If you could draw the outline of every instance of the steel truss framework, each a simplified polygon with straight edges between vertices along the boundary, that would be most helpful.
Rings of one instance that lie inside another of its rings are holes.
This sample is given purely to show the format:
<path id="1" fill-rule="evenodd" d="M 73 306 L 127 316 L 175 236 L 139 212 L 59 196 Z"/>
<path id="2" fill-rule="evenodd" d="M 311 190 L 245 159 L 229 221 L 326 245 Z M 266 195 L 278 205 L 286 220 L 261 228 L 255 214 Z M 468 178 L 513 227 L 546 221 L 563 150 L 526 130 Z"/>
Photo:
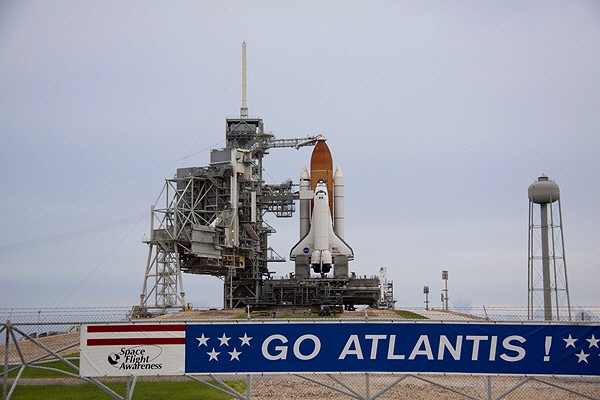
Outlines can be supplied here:
<path id="1" fill-rule="evenodd" d="M 146 242 L 149 249 L 139 306 L 136 310 L 139 316 L 164 312 L 169 308 L 187 308 L 182 273 L 210 275 L 218 277 L 224 282 L 224 308 L 235 308 L 263 301 L 263 282 L 270 277 L 267 262 L 286 261 L 281 256 L 273 256 L 273 250 L 268 246 L 268 236 L 276 231 L 262 220 L 265 213 L 272 212 L 278 217 L 291 217 L 294 211 L 294 202 L 299 196 L 293 192 L 291 179 L 279 185 L 265 185 L 262 179 L 263 159 L 270 148 L 314 146 L 319 136 L 296 139 L 275 139 L 274 135 L 264 132 L 262 119 L 242 118 L 226 120 L 226 149 L 211 152 L 211 164 L 207 167 L 180 168 L 175 178 L 167 179 L 156 203 L 151 210 L 151 221 L 150 238 Z"/>
<path id="2" fill-rule="evenodd" d="M 546 204 L 536 204 L 530 202 L 529 212 L 528 269 L 528 319 L 566 320 L 571 321 L 571 309 L 568 285 L 561 212 L 560 199 L 555 202 Z M 546 306 L 544 296 L 554 304 L 551 308 Z M 544 289 L 544 276 L 548 281 L 549 290 Z M 544 272 L 544 265 L 547 265 L 548 270 Z"/>

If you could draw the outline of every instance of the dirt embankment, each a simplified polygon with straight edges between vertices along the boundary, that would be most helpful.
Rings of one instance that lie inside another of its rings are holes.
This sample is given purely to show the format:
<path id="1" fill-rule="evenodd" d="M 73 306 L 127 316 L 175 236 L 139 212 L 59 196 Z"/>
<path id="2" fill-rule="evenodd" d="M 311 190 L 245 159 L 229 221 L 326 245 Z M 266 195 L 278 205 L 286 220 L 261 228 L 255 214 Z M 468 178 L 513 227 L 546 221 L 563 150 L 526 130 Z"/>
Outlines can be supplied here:
<path id="1" fill-rule="evenodd" d="M 52 355 L 44 347 L 63 356 L 70 354 L 79 353 L 80 349 L 79 345 L 80 337 L 80 332 L 72 332 L 52 335 L 44 337 L 20 340 L 17 347 L 13 341 L 8 346 L 9 363 L 16 364 L 23 362 L 22 357 L 26 363 L 45 356 Z M 5 355 L 6 344 L 0 345 L 0 354 Z"/>
<path id="2" fill-rule="evenodd" d="M 246 309 L 234 309 L 232 310 L 199 310 L 185 311 L 163 315 L 150 319 L 151 321 L 158 320 L 185 321 L 211 320 L 228 319 L 244 319 L 247 314 Z M 368 309 L 365 314 L 365 310 L 351 311 L 347 311 L 335 316 L 346 319 L 405 319 L 392 310 L 372 309 Z M 252 313 L 252 319 L 259 318 L 284 318 L 287 316 L 310 316 L 310 312 L 307 310 L 274 309 L 267 312 L 257 313 Z"/>

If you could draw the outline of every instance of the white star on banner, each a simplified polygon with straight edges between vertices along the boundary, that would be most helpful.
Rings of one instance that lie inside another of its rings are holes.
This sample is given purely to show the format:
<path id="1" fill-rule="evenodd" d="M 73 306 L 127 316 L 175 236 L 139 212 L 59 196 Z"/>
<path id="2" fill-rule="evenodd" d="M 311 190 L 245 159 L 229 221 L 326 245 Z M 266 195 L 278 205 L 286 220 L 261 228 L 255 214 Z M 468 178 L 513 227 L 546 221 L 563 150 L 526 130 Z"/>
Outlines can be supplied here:
<path id="1" fill-rule="evenodd" d="M 247 336 L 247 333 L 245 333 L 244 336 L 239 338 L 240 339 L 242 343 L 241 346 L 243 346 L 245 344 L 249 346 L 250 346 L 250 340 L 253 338 Z"/>
<path id="2" fill-rule="evenodd" d="M 203 332 L 202 335 L 199 339 L 198 337 L 197 339 L 199 342 L 198 346 L 199 348 L 202 344 L 203 345 L 207 346 L 207 342 L 209 339 L 207 336 L 206 338 Z"/>
<path id="3" fill-rule="evenodd" d="M 567 347 L 571 346 L 575 348 L 575 341 L 578 339 L 573 339 L 570 333 L 569 336 L 567 339 L 563 339 L 566 343 L 566 347 Z"/>
<path id="4" fill-rule="evenodd" d="M 227 338 L 224 332 L 223 335 L 220 339 L 219 337 L 218 339 L 221 343 L 220 342 L 220 346 L 224 346 L 222 345 L 228 346 L 228 342 L 230 339 L 228 336 Z"/>
<path id="5" fill-rule="evenodd" d="M 588 363 L 587 358 L 589 355 L 584 353 L 583 348 L 580 353 L 575 355 L 579 358 L 578 363 L 579 363 L 583 361 L 586 363 Z"/>
<path id="6" fill-rule="evenodd" d="M 239 361 L 239 356 L 241 353 L 242 352 L 238 352 L 234 346 L 233 352 L 229 352 L 227 353 L 231 355 L 231 357 L 230 361 L 233 361 L 235 359 Z"/>
<path id="7" fill-rule="evenodd" d="M 218 358 L 217 358 L 220 353 L 221 352 L 216 352 L 214 348 L 213 348 L 211 352 L 207 352 L 207 353 L 210 357 L 209 356 L 209 361 L 214 360 L 218 361 Z"/>
<path id="8" fill-rule="evenodd" d="M 591 348 L 593 346 L 597 348 L 599 348 L 598 343 L 600 340 L 595 338 L 594 334 L 593 333 L 590 339 L 586 339 L 589 343 L 589 348 Z"/>

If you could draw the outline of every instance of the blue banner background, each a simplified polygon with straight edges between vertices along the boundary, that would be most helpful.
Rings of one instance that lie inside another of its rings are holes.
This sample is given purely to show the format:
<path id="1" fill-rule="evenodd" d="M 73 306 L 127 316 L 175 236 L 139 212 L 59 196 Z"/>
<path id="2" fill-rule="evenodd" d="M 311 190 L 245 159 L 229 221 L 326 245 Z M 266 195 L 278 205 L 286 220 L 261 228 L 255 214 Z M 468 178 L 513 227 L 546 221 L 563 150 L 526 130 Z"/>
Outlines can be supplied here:
<path id="1" fill-rule="evenodd" d="M 600 375 L 600 327 L 569 324 L 442 323 L 416 322 L 385 323 L 375 322 L 269 322 L 261 323 L 241 321 L 237 323 L 188 324 L 186 330 L 185 373 L 362 372 L 442 373 L 557 375 Z"/>

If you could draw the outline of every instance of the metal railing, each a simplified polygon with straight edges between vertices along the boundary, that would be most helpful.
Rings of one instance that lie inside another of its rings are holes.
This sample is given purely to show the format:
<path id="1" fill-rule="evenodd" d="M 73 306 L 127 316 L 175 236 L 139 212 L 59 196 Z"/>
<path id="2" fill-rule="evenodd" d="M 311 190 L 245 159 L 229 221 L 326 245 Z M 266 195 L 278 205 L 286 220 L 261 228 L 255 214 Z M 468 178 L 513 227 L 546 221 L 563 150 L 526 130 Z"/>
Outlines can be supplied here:
<path id="1" fill-rule="evenodd" d="M 540 399 L 560 398 L 571 399 L 600 399 L 600 377 L 521 376 L 517 375 L 426 374 L 362 373 L 317 374 L 187 375 L 176 377 L 163 376 L 110 378 L 92 378 L 79 376 L 79 330 L 82 324 L 125 322 L 131 321 L 131 310 L 127 308 L 79 308 L 75 309 L 0 309 L 0 316 L 5 322 L 0 323 L 0 354 L 3 400 L 11 399 L 17 389 L 24 391 L 31 390 L 38 385 L 64 385 L 66 391 L 71 385 L 88 384 L 106 394 L 106 398 L 131 399 L 135 389 L 152 382 L 196 382 L 230 398 L 249 399 L 399 399 Z M 510 322 L 526 320 L 526 310 L 502 308 L 454 310 L 442 313 L 438 310 L 413 309 L 407 311 L 435 319 L 443 317 L 448 321 L 470 319 Z M 204 321 L 217 319 L 221 312 L 207 310 L 160 317 L 166 319 Z M 599 310 L 590 306 L 574 312 L 575 317 L 580 310 L 586 322 L 598 323 Z M 357 318 L 377 319 L 380 311 L 365 309 L 351 315 Z M 237 317 L 234 311 L 222 311 L 223 319 L 248 317 L 245 310 L 239 310 Z M 124 390 L 110 389 L 113 382 L 124 382 Z"/>

